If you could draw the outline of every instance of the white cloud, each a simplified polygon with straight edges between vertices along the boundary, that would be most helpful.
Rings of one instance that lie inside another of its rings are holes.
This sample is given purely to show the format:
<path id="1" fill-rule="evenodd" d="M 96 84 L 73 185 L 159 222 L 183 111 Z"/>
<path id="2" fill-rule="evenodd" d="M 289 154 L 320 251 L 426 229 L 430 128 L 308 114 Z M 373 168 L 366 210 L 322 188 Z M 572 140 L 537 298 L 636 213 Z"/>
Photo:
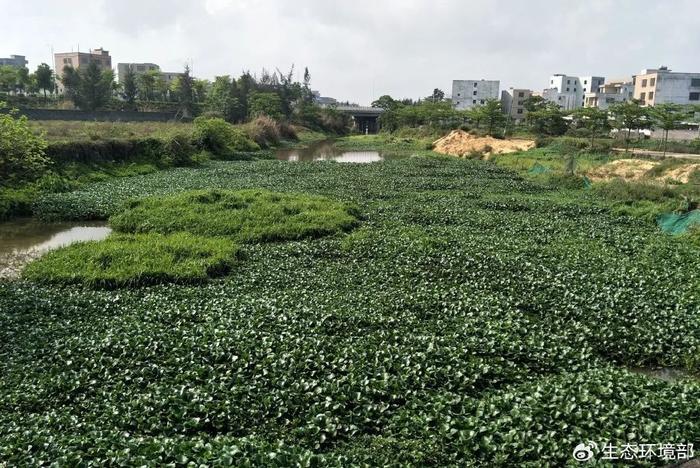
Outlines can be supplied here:
<path id="1" fill-rule="evenodd" d="M 262 67 L 286 70 L 294 63 L 300 73 L 305 65 L 311 70 L 313 86 L 327 95 L 364 103 L 381 94 L 414 97 L 426 95 L 436 86 L 449 92 L 452 78 L 500 78 L 502 86 L 544 87 L 550 73 L 593 74 L 615 77 L 630 75 L 644 68 L 666 64 L 677 70 L 699 71 L 700 27 L 695 0 L 677 0 L 671 4 L 647 0 L 590 0 L 584 3 L 504 0 L 388 0 L 378 1 L 294 0 L 102 0 L 98 1 L 0 0 L 0 9 L 8 19 L 3 26 L 0 55 L 15 53 L 28 55 L 31 67 L 49 60 L 51 43 L 57 50 L 85 49 L 103 46 L 111 52 L 114 61 L 150 61 L 175 71 L 192 59 L 196 75 L 209 78 L 221 74 L 238 74 L 243 70 L 259 71 Z"/>

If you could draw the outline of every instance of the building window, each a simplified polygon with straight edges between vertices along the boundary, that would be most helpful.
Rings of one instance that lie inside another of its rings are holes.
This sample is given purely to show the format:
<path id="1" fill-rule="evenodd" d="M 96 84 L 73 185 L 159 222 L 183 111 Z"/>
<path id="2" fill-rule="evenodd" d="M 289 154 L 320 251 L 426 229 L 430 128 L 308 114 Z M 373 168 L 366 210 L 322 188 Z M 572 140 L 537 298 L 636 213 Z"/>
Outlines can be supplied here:
<path id="1" fill-rule="evenodd" d="M 475 88 L 477 87 L 477 83 L 475 81 L 473 84 L 474 89 Z"/>
<path id="2" fill-rule="evenodd" d="M 518 95 L 518 97 L 524 97 L 524 92 L 519 92 Z"/>
<path id="3" fill-rule="evenodd" d="M 647 87 L 647 83 L 648 81 L 647 79 L 643 79 L 641 85 L 643 87 Z"/>
<path id="4" fill-rule="evenodd" d="M 654 96 L 654 92 L 649 92 L 648 95 L 648 99 L 651 100 L 652 100 Z"/>
<path id="5" fill-rule="evenodd" d="M 571 80 L 567 80 L 567 84 L 571 84 Z"/>
<path id="6" fill-rule="evenodd" d="M 474 97 L 475 96 L 477 95 L 477 91 L 475 89 L 473 92 Z"/>
<path id="7" fill-rule="evenodd" d="M 568 93 L 570 90 L 570 88 L 567 87 L 566 90 Z"/>
<path id="8" fill-rule="evenodd" d="M 650 86 L 655 86 L 656 78 L 651 78 L 649 82 Z"/>
<path id="9" fill-rule="evenodd" d="M 577 88 L 574 88 L 574 92 L 577 92 Z"/>
<path id="10" fill-rule="evenodd" d="M 700 92 L 691 92 L 689 95 L 689 100 L 692 101 L 700 101 Z"/>
<path id="11" fill-rule="evenodd" d="M 585 88 L 583 88 L 583 92 L 586 92 L 588 90 Z"/>
<path id="12" fill-rule="evenodd" d="M 480 100 L 480 104 L 484 105 L 483 104 L 486 102 L 484 100 Z"/>
<path id="13" fill-rule="evenodd" d="M 605 100 L 606 103 L 611 104 L 609 103 L 614 103 L 615 101 L 615 99 L 611 97 L 607 97 Z"/>
<path id="14" fill-rule="evenodd" d="M 524 109 L 521 108 L 517 109 L 517 114 L 523 114 L 523 110 Z"/>
<path id="15" fill-rule="evenodd" d="M 476 104 L 478 102 L 475 100 L 473 100 L 473 104 Z"/>
<path id="16" fill-rule="evenodd" d="M 583 84 L 587 84 L 587 79 L 586 81 L 585 79 Z"/>
<path id="17" fill-rule="evenodd" d="M 518 100 L 518 105 L 521 106 L 523 105 L 523 100 Z"/>
<path id="18" fill-rule="evenodd" d="M 691 80 L 691 87 L 700 87 L 700 78 L 694 78 L 692 79 Z"/>
<path id="19" fill-rule="evenodd" d="M 458 97 L 461 96 L 461 93 L 458 93 L 457 95 Z"/>
<path id="20" fill-rule="evenodd" d="M 641 92 L 643 93 L 640 93 L 640 99 L 641 101 L 645 101 L 646 97 L 646 93 L 645 92 Z"/>

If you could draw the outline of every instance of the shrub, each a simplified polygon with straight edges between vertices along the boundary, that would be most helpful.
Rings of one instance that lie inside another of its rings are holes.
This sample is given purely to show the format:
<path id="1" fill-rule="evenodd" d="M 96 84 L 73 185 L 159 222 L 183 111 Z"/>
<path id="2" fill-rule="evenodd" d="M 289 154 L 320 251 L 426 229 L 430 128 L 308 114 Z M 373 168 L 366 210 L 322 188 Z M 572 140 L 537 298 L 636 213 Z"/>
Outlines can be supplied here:
<path id="1" fill-rule="evenodd" d="M 357 223 L 356 212 L 352 207 L 319 196 L 277 193 L 264 190 L 225 191 L 220 190 L 202 190 L 186 192 L 171 196 L 146 198 L 129 202 L 125 210 L 111 217 L 109 222 L 117 231 L 135 233 L 149 232 L 168 233 L 184 231 L 199 235 L 218 236 L 229 236 L 244 242 L 257 242 L 287 240 L 321 236 L 352 228 Z"/>
<path id="2" fill-rule="evenodd" d="M 16 109 L 3 113 L 6 107 L 4 103 L 0 102 L 0 181 L 4 184 L 14 184 L 36 180 L 49 164 L 49 160 L 44 156 L 47 144 L 43 137 L 33 133 L 29 126 L 26 116 L 18 116 Z"/>
<path id="3" fill-rule="evenodd" d="M 235 128 L 224 120 L 219 118 L 207 119 L 209 118 L 197 117 L 194 122 L 194 129 L 193 140 L 195 145 L 201 150 L 210 152 L 215 158 L 222 159 L 237 159 L 237 152 L 250 152 L 259 150 L 260 146 L 249 138 L 242 130 Z"/>
<path id="4" fill-rule="evenodd" d="M 282 137 L 281 126 L 278 122 L 271 118 L 264 115 L 261 115 L 248 124 L 246 126 L 246 131 L 249 137 L 261 147 L 266 148 L 279 144 Z"/>
<path id="5" fill-rule="evenodd" d="M 165 282 L 196 283 L 227 273 L 233 264 L 238 249 L 230 240 L 195 236 L 188 233 L 178 233 L 167 236 L 155 233 L 131 235 L 113 235 L 104 240 L 77 243 L 51 252 L 28 265 L 23 272 L 24 278 L 37 282 L 64 284 L 81 284 L 109 288 L 124 286 L 138 286 Z"/>
<path id="6" fill-rule="evenodd" d="M 163 142 L 163 159 L 166 165 L 179 166 L 186 166 L 191 165 L 195 162 L 194 157 L 196 151 L 192 143 L 189 135 L 182 133 L 175 133 L 168 137 Z"/>

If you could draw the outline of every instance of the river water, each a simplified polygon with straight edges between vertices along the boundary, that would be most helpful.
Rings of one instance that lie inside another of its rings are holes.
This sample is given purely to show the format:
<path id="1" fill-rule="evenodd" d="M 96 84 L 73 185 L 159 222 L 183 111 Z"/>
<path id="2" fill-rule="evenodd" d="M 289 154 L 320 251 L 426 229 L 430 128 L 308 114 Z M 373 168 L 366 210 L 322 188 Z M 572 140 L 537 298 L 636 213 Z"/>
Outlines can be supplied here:
<path id="1" fill-rule="evenodd" d="M 332 140 L 323 140 L 325 141 L 316 142 L 304 148 L 285 148 L 277 150 L 275 154 L 278 160 L 294 162 L 301 161 L 334 161 L 344 163 L 367 163 L 376 162 L 395 157 L 387 154 L 381 151 L 372 150 L 368 151 L 346 150 L 337 148 Z"/>
<path id="2" fill-rule="evenodd" d="M 77 222 L 43 223 L 31 218 L 24 218 L 6 222 L 0 223 L 0 278 L 9 278 L 16 277 L 26 263 L 50 250 L 76 242 L 83 241 L 104 239 L 111 231 L 104 221 L 98 222 L 89 222 L 83 221 Z"/>

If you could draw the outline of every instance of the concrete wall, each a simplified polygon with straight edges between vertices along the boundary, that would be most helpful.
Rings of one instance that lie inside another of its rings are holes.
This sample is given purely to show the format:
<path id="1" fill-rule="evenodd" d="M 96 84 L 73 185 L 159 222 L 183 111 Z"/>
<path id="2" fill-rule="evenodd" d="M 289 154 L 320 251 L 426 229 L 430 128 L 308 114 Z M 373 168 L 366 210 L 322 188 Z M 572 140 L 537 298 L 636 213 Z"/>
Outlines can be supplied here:
<path id="1" fill-rule="evenodd" d="M 146 112 L 124 111 L 86 111 L 74 110 L 52 109 L 20 109 L 20 113 L 27 116 L 31 120 L 56 120 L 79 121 L 98 121 L 115 122 L 120 121 L 129 122 L 150 121 L 167 122 L 175 119 L 175 114 L 166 112 Z"/>
<path id="2" fill-rule="evenodd" d="M 459 110 L 469 109 L 475 106 L 482 105 L 489 99 L 499 99 L 499 92 L 500 82 L 497 80 L 453 80 L 452 91 L 452 98 L 453 106 Z"/>

